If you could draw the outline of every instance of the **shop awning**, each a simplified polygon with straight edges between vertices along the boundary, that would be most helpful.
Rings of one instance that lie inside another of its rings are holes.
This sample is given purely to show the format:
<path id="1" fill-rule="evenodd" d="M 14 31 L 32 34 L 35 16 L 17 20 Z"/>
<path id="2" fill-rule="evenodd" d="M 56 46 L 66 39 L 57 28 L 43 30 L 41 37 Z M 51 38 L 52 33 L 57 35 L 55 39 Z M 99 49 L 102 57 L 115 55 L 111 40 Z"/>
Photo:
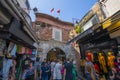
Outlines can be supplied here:
<path id="1" fill-rule="evenodd" d="M 22 29 L 23 26 L 18 20 L 14 19 L 11 24 L 9 24 L 5 26 L 4 27 L 4 28 L 0 30 L 0 38 L 5 39 L 11 40 L 12 41 L 16 43 L 17 44 L 19 44 L 32 49 L 36 49 L 38 46 L 36 42 Z"/>
<path id="2" fill-rule="evenodd" d="M 8 12 L 8 10 L 3 7 L 1 3 L 0 4 L 0 24 L 8 24 L 10 21 L 12 17 Z M 6 13 L 7 13 L 7 14 L 6 15 Z"/>
<path id="3" fill-rule="evenodd" d="M 103 29 L 107 29 L 107 31 L 108 31 L 111 38 L 115 38 L 120 36 L 120 9 L 119 11 L 107 19 L 102 23 Z"/>
<path id="4" fill-rule="evenodd" d="M 90 28 L 77 36 L 66 43 L 69 44 L 82 38 L 88 35 L 89 33 L 90 35 L 93 31 L 92 27 Z"/>
<path id="5" fill-rule="evenodd" d="M 118 22 L 114 24 L 110 27 L 107 29 L 109 33 L 111 38 L 115 38 L 120 36 L 120 21 L 118 21 Z"/>

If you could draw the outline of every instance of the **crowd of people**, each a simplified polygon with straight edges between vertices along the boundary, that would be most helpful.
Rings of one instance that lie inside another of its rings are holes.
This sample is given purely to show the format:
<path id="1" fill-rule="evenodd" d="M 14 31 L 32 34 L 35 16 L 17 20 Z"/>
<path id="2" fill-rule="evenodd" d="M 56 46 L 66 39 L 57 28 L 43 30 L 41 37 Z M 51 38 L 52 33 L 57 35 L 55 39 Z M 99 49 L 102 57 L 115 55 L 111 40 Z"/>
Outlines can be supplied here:
<path id="1" fill-rule="evenodd" d="M 49 60 L 44 59 L 44 61 L 40 61 L 40 58 L 36 58 L 36 62 L 34 64 L 33 62 L 28 56 L 24 61 L 23 69 L 24 69 L 23 71 L 22 80 L 77 80 L 77 76 L 76 63 L 75 61 L 71 59 L 72 60 L 68 59 L 63 61 L 61 59 L 53 60 L 49 61 Z"/>

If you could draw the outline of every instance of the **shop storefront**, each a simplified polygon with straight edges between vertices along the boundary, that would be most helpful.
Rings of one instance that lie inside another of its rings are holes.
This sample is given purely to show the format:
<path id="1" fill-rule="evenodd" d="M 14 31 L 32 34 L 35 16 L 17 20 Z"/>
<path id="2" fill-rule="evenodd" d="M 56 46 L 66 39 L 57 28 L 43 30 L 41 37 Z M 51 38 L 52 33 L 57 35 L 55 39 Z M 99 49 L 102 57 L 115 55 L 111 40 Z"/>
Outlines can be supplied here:
<path id="1" fill-rule="evenodd" d="M 10 7 L 8 7 L 8 6 L 9 1 L 5 1 L 3 0 L 1 1 L 0 2 L 0 6 L 1 4 L 0 11 L 0 18 L 1 16 L 0 21 L 0 80 L 8 80 L 8 78 L 14 76 L 12 75 L 16 75 L 13 77 L 17 80 L 18 80 L 20 73 L 20 72 L 22 69 L 22 64 L 23 56 L 27 54 L 28 55 L 36 55 L 37 51 L 36 52 L 37 46 L 37 41 L 35 36 L 33 35 L 32 34 L 30 22 L 24 21 L 27 20 L 23 18 L 24 14 L 21 15 L 21 14 L 18 10 L 16 6 L 11 6 L 11 4 L 9 4 Z M 13 67 L 15 71 L 12 71 Z M 26 28 L 30 28 L 28 29 L 26 31 Z"/>
<path id="2" fill-rule="evenodd" d="M 76 41 L 78 42 L 81 52 L 81 56 L 84 61 L 85 57 L 88 57 L 89 60 L 94 63 L 94 68 L 95 66 L 96 70 L 99 74 L 99 75 L 103 76 L 107 79 L 108 78 L 108 74 L 111 69 L 111 68 L 116 67 L 114 68 L 118 71 L 116 72 L 120 71 L 120 60 L 119 62 L 120 58 L 119 50 L 120 48 L 120 21 L 119 21 L 120 19 L 119 12 L 118 12 L 115 14 L 110 18 L 102 23 L 101 26 L 100 25 L 97 29 L 93 27 L 92 26 L 93 30 L 92 33 L 90 33 L 85 36 L 82 35 L 82 34 L 79 36 L 83 36 Z M 118 65 L 114 64 L 117 63 L 118 63 Z M 83 66 L 84 68 L 84 65 Z"/>

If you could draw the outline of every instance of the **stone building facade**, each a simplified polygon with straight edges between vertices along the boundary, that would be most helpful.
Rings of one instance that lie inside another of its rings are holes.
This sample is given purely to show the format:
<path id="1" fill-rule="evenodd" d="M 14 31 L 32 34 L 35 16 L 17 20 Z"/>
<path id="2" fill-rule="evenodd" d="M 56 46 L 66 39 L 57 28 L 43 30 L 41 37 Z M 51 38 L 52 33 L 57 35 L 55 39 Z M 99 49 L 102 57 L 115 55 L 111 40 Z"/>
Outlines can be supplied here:
<path id="1" fill-rule="evenodd" d="M 34 30 L 35 30 L 37 35 L 38 35 L 39 40 L 40 44 L 39 42 L 38 54 L 41 56 L 41 60 L 42 60 L 47 57 L 47 53 L 48 54 L 50 50 L 52 50 L 56 48 L 58 48 L 64 52 L 66 56 L 66 58 L 75 58 L 75 53 L 76 53 L 73 48 L 70 44 L 68 46 L 66 43 L 69 39 L 70 41 L 69 32 L 74 29 L 73 24 L 71 23 L 59 20 L 59 19 L 49 15 L 41 13 L 35 13 L 36 17 L 35 23 L 34 21 L 33 24 Z"/>

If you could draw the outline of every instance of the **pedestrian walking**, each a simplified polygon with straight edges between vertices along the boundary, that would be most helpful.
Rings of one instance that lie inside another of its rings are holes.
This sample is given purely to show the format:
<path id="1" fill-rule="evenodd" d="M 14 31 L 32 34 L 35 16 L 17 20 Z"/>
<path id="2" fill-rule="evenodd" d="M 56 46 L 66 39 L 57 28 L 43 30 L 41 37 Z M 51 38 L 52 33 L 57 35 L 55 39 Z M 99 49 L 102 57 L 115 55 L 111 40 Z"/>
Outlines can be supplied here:
<path id="1" fill-rule="evenodd" d="M 40 57 L 38 57 L 37 56 L 35 65 L 36 67 L 37 75 L 40 80 L 40 78 L 41 66 L 41 64 Z"/>
<path id="2" fill-rule="evenodd" d="M 72 74 L 73 65 L 70 61 L 68 57 L 66 64 L 65 65 L 65 69 L 64 80 L 73 80 L 73 72 Z"/>
<path id="3" fill-rule="evenodd" d="M 62 62 L 58 59 L 55 65 L 53 74 L 54 76 L 52 77 L 56 80 L 62 80 L 62 73 L 61 75 L 62 64 L 59 63 Z"/>
<path id="4" fill-rule="evenodd" d="M 26 70 L 29 68 L 30 64 L 31 60 L 32 61 L 29 55 L 27 55 L 23 57 L 24 59 L 23 58 L 22 70 L 23 68 L 22 75 L 22 80 L 26 80 L 25 79 Z"/>
<path id="5" fill-rule="evenodd" d="M 48 76 L 48 80 L 50 80 L 51 76 L 51 62 L 49 61 L 47 61 L 47 66 L 49 67 Z"/>
<path id="6" fill-rule="evenodd" d="M 87 80 L 95 80 L 95 77 L 94 66 L 92 62 L 88 60 L 87 56 L 86 58 L 85 69 L 85 73 Z"/>
<path id="7" fill-rule="evenodd" d="M 73 75 L 73 80 L 77 80 L 77 74 L 76 63 L 77 62 L 73 61 L 73 71 L 72 69 Z"/>
<path id="8" fill-rule="evenodd" d="M 62 63 L 61 75 L 62 73 L 62 80 L 64 79 L 64 71 L 65 73 L 64 63 L 62 61 L 61 65 Z"/>
<path id="9" fill-rule="evenodd" d="M 54 68 L 56 63 L 55 60 L 52 60 L 51 65 L 51 80 L 53 80 L 53 74 Z"/>
<path id="10" fill-rule="evenodd" d="M 48 73 L 50 69 L 49 68 L 46 62 L 45 61 L 42 65 L 41 69 L 41 73 L 40 78 L 42 80 L 48 80 Z"/>
<path id="11" fill-rule="evenodd" d="M 31 60 L 29 67 L 26 71 L 25 78 L 25 80 L 35 80 L 36 78 L 36 69 L 33 65 L 33 62 Z"/>

